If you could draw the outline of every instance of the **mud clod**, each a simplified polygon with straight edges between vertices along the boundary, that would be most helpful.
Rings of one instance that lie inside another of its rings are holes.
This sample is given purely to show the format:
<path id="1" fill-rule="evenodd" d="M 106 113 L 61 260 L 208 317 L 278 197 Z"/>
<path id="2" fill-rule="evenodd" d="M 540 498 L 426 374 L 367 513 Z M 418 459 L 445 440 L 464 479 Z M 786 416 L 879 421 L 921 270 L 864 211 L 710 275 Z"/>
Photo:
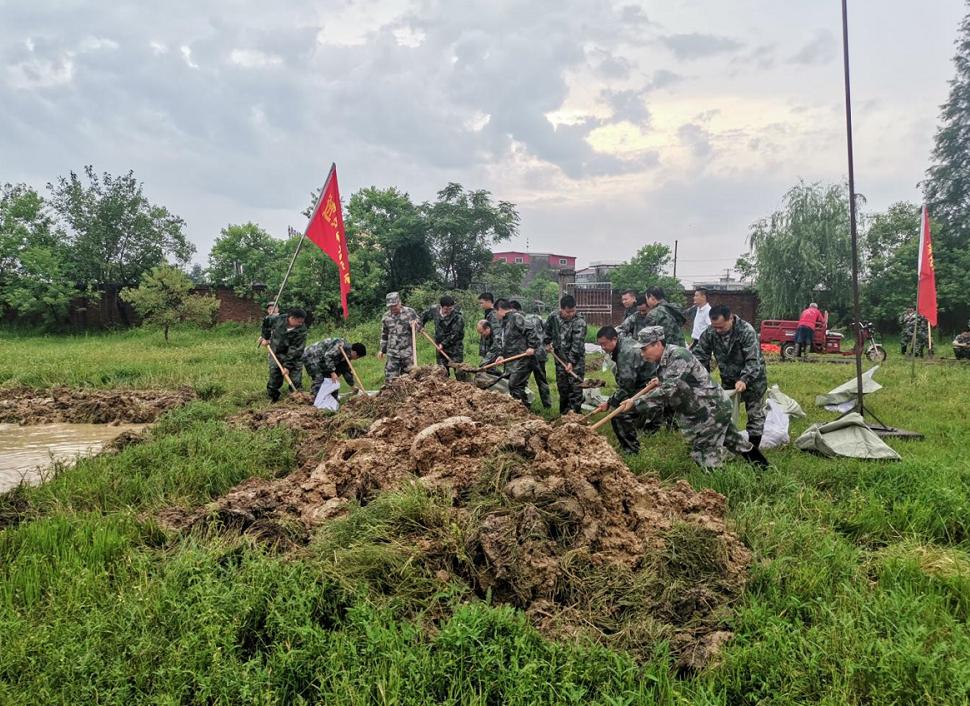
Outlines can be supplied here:
<path id="1" fill-rule="evenodd" d="M 533 416 L 511 398 L 444 378 L 426 367 L 397 380 L 375 398 L 353 399 L 334 417 L 297 404 L 244 413 L 235 421 L 255 429 L 282 424 L 298 433 L 300 469 L 284 479 L 247 481 L 207 506 L 191 510 L 170 509 L 161 516 L 162 524 L 176 530 L 217 525 L 266 536 L 308 537 L 356 503 L 365 506 L 387 492 L 412 489 L 438 499 L 437 519 L 403 524 L 396 539 L 433 580 L 465 582 L 469 593 L 524 609 L 539 629 L 552 636 L 590 638 L 646 657 L 662 640 L 669 643 L 681 667 L 697 670 L 712 660 L 729 637 L 730 604 L 742 593 L 751 554 L 726 526 L 724 497 L 710 490 L 696 491 L 683 481 L 665 488 L 655 476 L 634 476 L 603 436 L 570 419 L 554 425 Z M 286 529 L 271 530 L 274 521 Z"/>

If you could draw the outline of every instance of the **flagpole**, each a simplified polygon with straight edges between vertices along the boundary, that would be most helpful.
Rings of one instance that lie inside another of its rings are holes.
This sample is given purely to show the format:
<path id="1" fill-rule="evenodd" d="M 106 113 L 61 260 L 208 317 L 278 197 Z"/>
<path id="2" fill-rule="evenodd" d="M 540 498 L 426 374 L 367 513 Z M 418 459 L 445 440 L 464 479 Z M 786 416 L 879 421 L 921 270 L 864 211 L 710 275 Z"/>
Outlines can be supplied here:
<path id="1" fill-rule="evenodd" d="M 310 220 L 308 220 L 289 265 L 274 303 L 274 308 L 277 307 L 286 283 L 294 265 L 310 226 Z M 311 215 L 316 212 L 333 176 L 335 172 L 335 163 L 332 162 L 330 170 L 323 186 L 311 211 Z M 292 227 L 288 227 L 288 231 L 291 237 L 296 233 Z"/>
<path id="2" fill-rule="evenodd" d="M 922 253 L 923 247 L 925 214 L 926 206 L 924 204 L 920 212 L 920 220 L 918 244 L 917 271 L 917 283 L 916 304 L 914 313 L 913 332 L 911 339 L 909 351 L 911 358 L 911 383 L 915 382 L 916 344 L 918 331 L 919 309 L 920 287 L 920 279 L 922 267 Z"/>
<path id="3" fill-rule="evenodd" d="M 849 200 L 853 293 L 853 312 L 855 332 L 855 352 L 857 387 L 857 397 L 856 410 L 860 415 L 864 414 L 863 398 L 862 351 L 860 314 L 858 244 L 855 193 L 851 107 L 847 7 L 847 0 L 842 0 L 843 53 L 845 105 L 847 140 Z"/>

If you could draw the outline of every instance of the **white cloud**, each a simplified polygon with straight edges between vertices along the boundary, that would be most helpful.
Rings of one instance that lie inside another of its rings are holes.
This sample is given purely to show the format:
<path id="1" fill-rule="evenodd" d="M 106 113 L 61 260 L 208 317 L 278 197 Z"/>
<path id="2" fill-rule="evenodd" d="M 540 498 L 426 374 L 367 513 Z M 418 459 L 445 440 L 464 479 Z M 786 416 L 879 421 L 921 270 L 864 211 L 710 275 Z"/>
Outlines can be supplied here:
<path id="1" fill-rule="evenodd" d="M 250 49 L 233 49 L 230 53 L 230 62 L 244 68 L 265 68 L 282 65 L 283 60 L 280 56 L 258 50 Z"/>
<path id="2" fill-rule="evenodd" d="M 104 50 L 116 50 L 120 47 L 117 42 L 111 39 L 89 36 L 82 40 L 78 46 L 78 49 L 83 52 L 90 52 Z"/>
<path id="3" fill-rule="evenodd" d="M 25 89 L 52 88 L 69 84 L 73 80 L 75 67 L 73 61 L 68 55 L 63 58 L 55 61 L 39 59 L 21 62 L 7 67 L 8 84 L 15 89 Z"/>
<path id="4" fill-rule="evenodd" d="M 179 47 L 182 56 L 187 66 L 193 69 L 200 69 L 199 65 L 194 62 L 192 58 L 192 48 L 186 45 L 183 45 Z"/>

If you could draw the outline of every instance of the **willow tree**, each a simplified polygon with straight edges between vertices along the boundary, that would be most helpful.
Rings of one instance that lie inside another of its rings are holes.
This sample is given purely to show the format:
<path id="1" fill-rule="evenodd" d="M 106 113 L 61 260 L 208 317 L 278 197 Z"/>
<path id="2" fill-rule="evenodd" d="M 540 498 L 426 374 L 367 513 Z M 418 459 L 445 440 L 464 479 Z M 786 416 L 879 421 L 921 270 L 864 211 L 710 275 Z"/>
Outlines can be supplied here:
<path id="1" fill-rule="evenodd" d="M 811 300 L 840 316 L 849 312 L 851 305 L 851 245 L 849 227 L 848 192 L 844 185 L 799 184 L 785 194 L 782 208 L 752 225 L 748 241 L 751 252 L 745 259 L 753 266 L 756 286 L 761 300 L 760 314 L 765 317 L 787 317 L 797 315 Z"/>

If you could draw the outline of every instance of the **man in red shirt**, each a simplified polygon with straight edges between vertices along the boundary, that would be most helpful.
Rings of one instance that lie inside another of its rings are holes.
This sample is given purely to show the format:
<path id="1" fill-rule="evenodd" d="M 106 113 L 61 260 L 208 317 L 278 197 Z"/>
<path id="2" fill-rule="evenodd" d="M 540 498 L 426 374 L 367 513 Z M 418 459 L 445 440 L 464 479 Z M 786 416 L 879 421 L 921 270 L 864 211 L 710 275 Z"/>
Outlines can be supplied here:
<path id="1" fill-rule="evenodd" d="M 819 309 L 817 303 L 812 302 L 806 309 L 801 312 L 798 323 L 795 336 L 795 357 L 801 357 L 806 350 L 810 350 L 817 322 L 822 319 L 823 315 Z"/>

